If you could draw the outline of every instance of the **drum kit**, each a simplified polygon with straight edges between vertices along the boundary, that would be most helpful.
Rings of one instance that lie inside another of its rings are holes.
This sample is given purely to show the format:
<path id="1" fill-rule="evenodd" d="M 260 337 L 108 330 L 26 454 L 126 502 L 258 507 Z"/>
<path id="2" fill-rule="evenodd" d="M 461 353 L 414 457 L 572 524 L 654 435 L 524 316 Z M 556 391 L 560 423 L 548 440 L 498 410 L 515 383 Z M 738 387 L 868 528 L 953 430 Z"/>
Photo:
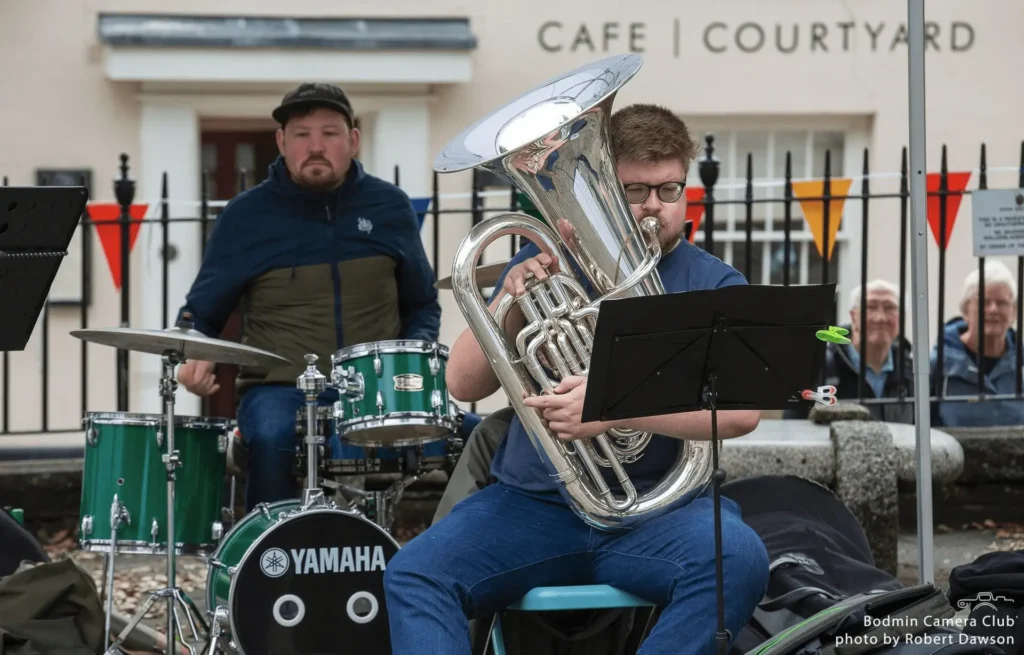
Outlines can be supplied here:
<path id="1" fill-rule="evenodd" d="M 236 522 L 223 501 L 228 455 L 236 435 L 233 419 L 175 415 L 176 368 L 190 359 L 247 366 L 287 363 L 283 357 L 242 344 L 210 338 L 193 329 L 187 314 L 177 327 L 164 330 L 121 328 L 75 330 L 70 334 L 85 341 L 162 357 L 159 391 L 164 409 L 162 414 L 91 412 L 84 419 L 86 442 L 80 516 L 80 548 L 108 555 L 106 586 L 106 635 L 111 635 L 115 554 L 128 553 L 166 557 L 167 585 L 153 592 L 105 651 L 112 655 L 157 602 L 167 602 L 168 654 L 178 641 L 191 653 L 335 653 L 339 647 L 365 654 L 390 652 L 390 634 L 383 590 L 384 570 L 400 546 L 391 533 L 393 508 L 405 488 L 429 470 L 452 470 L 463 446 L 457 434 L 463 415 L 450 399 L 444 382 L 448 348 L 436 343 L 407 340 L 382 341 L 346 347 L 332 355 L 330 378 L 318 372 L 316 355 L 306 355 L 307 368 L 295 381 L 305 400 L 296 418 L 296 475 L 306 479 L 300 498 L 261 504 Z M 186 554 L 206 559 L 205 613 L 176 583 L 176 557 Z M 370 473 L 398 473 L 400 478 L 384 491 L 366 491 L 337 480 Z M 321 405 L 325 390 L 338 392 L 333 406 Z M 334 452 L 328 444 L 333 433 L 341 443 L 341 452 Z M 341 491 L 340 505 L 325 489 Z"/>

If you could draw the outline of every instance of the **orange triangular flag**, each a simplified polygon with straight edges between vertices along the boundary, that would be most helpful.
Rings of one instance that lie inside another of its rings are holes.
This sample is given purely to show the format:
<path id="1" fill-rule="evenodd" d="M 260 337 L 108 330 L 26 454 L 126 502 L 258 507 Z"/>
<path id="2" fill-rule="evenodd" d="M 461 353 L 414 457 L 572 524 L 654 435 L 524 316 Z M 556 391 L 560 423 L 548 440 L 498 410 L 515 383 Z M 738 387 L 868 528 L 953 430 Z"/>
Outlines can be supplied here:
<path id="1" fill-rule="evenodd" d="M 116 289 L 121 290 L 121 225 L 116 222 L 103 222 L 94 225 L 104 251 Z M 116 221 L 121 216 L 121 207 L 115 203 L 91 203 L 86 207 L 91 221 Z M 129 213 L 133 220 L 129 225 L 129 253 L 133 247 L 141 225 L 148 209 L 148 204 L 132 204 Z"/>
<path id="2" fill-rule="evenodd" d="M 940 229 L 940 214 L 941 206 L 939 192 L 941 173 L 929 173 L 926 178 L 927 202 L 926 202 L 928 222 L 937 244 L 940 248 L 945 248 L 948 244 L 963 196 L 962 193 L 966 188 L 971 176 L 971 172 L 948 172 L 947 178 L 948 195 L 945 196 L 946 214 L 946 228 L 944 238 L 940 243 L 939 237 Z"/>
<path id="3" fill-rule="evenodd" d="M 820 256 L 824 257 L 824 213 L 825 203 L 823 199 L 824 191 L 824 179 L 792 182 L 793 195 L 799 200 L 804 217 L 813 236 Z M 830 183 L 829 220 L 828 246 L 829 260 L 834 251 L 833 247 L 841 222 L 846 196 L 853 181 L 848 178 L 832 178 Z"/>
<path id="4" fill-rule="evenodd" d="M 692 244 L 700 227 L 702 218 L 706 207 L 702 203 L 705 195 L 705 191 L 703 187 L 687 187 L 685 191 L 686 193 L 687 204 L 685 220 L 692 223 L 689 240 Z"/>

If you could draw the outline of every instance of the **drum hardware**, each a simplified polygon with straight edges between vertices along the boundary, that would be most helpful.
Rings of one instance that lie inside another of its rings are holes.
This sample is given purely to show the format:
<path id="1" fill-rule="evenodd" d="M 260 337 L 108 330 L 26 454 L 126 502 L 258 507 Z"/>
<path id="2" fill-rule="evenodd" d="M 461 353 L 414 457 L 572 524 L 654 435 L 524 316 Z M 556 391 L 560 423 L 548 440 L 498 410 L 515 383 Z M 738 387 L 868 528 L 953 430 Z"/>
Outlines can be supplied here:
<path id="1" fill-rule="evenodd" d="M 326 388 L 326 377 L 319 372 L 316 366 L 317 355 L 309 354 L 304 356 L 308 366 L 305 372 L 297 378 L 297 388 L 305 393 L 306 423 L 304 441 L 306 448 L 306 486 L 302 494 L 302 509 L 307 509 L 315 505 L 326 505 L 328 501 L 318 483 L 319 467 L 318 452 L 325 442 L 325 436 L 320 434 L 318 416 L 318 400 L 320 395 Z"/>
<path id="2" fill-rule="evenodd" d="M 167 603 L 167 653 L 173 651 L 178 640 L 194 655 L 196 648 L 185 639 L 177 613 L 178 606 L 183 610 L 196 644 L 202 639 L 201 633 L 210 634 L 210 629 L 189 596 L 176 585 L 175 575 L 176 571 L 175 558 L 180 548 L 175 536 L 175 486 L 178 469 L 183 466 L 181 454 L 175 444 L 175 417 L 176 367 L 188 359 L 197 359 L 221 363 L 254 366 L 270 363 L 288 363 L 287 359 L 249 346 L 209 338 L 192 328 L 191 315 L 186 312 L 177 326 L 166 330 L 133 329 L 125 327 L 75 330 L 70 333 L 77 338 L 121 349 L 161 355 L 162 373 L 158 391 L 164 403 L 164 426 L 166 430 L 166 452 L 160 457 L 166 472 L 167 500 L 166 504 L 167 564 L 167 586 L 153 592 L 106 650 L 106 655 L 115 655 L 126 638 L 144 618 L 155 603 L 165 599 Z M 103 439 L 96 438 L 90 427 L 86 429 L 87 443 L 95 444 Z M 226 440 L 218 439 L 217 450 L 224 455 L 228 444 Z M 110 549 L 111 556 L 117 549 L 117 538 L 112 535 Z M 111 528 L 115 527 L 114 516 L 121 516 L 116 508 L 112 511 Z M 108 609 L 112 606 L 112 592 L 108 598 Z M 216 526 L 211 525 L 211 532 L 220 533 Z M 162 433 L 157 438 L 162 448 Z M 109 631 L 103 639 L 109 641 Z M 125 481 L 118 479 L 119 486 Z"/>

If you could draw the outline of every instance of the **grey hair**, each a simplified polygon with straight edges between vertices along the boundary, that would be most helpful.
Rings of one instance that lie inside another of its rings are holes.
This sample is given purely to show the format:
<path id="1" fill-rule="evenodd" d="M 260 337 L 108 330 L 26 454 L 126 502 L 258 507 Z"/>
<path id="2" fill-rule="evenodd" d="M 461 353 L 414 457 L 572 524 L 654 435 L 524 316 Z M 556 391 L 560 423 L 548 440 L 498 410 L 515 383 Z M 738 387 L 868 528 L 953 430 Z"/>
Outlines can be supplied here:
<path id="1" fill-rule="evenodd" d="M 898 286 L 884 279 L 877 279 L 867 283 L 866 288 L 866 294 L 875 291 L 884 291 L 892 294 L 898 303 L 900 298 L 900 290 Z M 863 285 L 858 285 L 851 291 L 849 307 L 850 311 L 859 310 L 861 301 Z"/>
<path id="2" fill-rule="evenodd" d="M 1018 290 L 1016 280 L 1006 265 L 1000 261 L 987 259 L 984 268 L 986 286 L 994 284 L 1003 284 L 1011 291 L 1012 302 L 1016 302 Z M 966 276 L 960 306 L 961 312 L 965 312 L 967 303 L 977 295 L 979 283 L 979 269 L 974 269 Z"/>

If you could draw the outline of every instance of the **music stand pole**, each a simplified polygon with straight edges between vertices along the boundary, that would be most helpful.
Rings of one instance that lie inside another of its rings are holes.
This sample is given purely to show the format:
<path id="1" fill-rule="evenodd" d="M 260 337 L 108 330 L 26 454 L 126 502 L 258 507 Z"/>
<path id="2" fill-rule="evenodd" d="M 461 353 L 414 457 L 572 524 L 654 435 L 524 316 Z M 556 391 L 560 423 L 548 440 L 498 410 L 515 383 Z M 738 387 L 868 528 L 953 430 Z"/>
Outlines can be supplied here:
<path id="1" fill-rule="evenodd" d="M 926 166 L 925 52 L 924 36 L 925 18 L 924 0 L 908 0 L 909 125 L 910 199 L 913 226 L 911 283 L 912 291 L 913 351 L 915 411 L 917 505 L 918 567 L 920 584 L 934 583 L 932 493 L 932 475 L 930 429 L 929 313 L 927 288 L 928 282 L 928 244 Z"/>
<path id="2" fill-rule="evenodd" d="M 725 475 L 719 464 L 718 410 L 782 409 L 809 401 L 803 395 L 816 384 L 825 358 L 825 343 L 819 340 L 819 332 L 828 328 L 835 284 L 792 287 L 746 285 L 657 296 L 604 301 L 601 306 L 591 355 L 586 398 L 581 418 L 583 422 L 621 420 L 709 409 L 711 422 L 711 482 L 713 491 L 716 622 L 715 645 L 718 655 L 726 655 L 732 637 L 725 626 L 724 587 L 720 488 Z M 662 506 L 660 512 L 674 511 L 683 505 Z"/>

